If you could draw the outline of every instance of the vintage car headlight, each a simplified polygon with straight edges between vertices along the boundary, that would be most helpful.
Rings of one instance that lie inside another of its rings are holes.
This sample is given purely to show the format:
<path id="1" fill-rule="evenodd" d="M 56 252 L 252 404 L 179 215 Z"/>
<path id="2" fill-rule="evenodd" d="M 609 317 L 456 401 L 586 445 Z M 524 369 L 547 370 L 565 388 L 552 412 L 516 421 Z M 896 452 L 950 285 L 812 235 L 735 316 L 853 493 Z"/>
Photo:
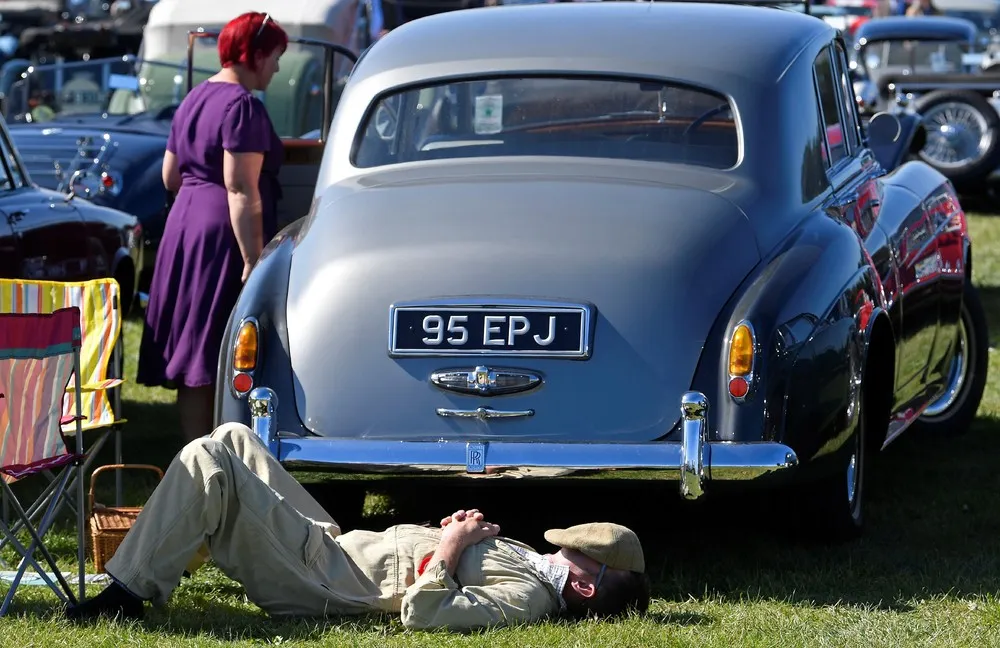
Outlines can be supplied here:
<path id="1" fill-rule="evenodd" d="M 729 340 L 728 363 L 728 387 L 730 395 L 738 402 L 743 402 L 750 393 L 754 382 L 754 366 L 757 347 L 753 327 L 748 321 L 743 320 L 734 328 Z"/>
<path id="2" fill-rule="evenodd" d="M 241 322 L 237 330 L 233 351 L 231 386 L 234 393 L 238 398 L 242 398 L 254 388 L 254 373 L 257 367 L 259 355 L 259 327 L 256 318 L 246 317 Z"/>

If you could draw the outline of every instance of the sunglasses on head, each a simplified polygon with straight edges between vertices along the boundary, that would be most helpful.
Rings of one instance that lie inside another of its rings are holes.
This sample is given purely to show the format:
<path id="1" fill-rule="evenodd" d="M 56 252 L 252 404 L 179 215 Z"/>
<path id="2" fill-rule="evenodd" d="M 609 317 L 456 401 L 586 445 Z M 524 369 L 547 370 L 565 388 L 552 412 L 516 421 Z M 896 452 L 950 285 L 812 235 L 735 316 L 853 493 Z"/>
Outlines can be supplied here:
<path id="1" fill-rule="evenodd" d="M 262 34 L 265 27 L 271 19 L 269 13 L 265 13 L 265 17 L 258 30 L 255 36 L 255 39 L 259 38 Z"/>

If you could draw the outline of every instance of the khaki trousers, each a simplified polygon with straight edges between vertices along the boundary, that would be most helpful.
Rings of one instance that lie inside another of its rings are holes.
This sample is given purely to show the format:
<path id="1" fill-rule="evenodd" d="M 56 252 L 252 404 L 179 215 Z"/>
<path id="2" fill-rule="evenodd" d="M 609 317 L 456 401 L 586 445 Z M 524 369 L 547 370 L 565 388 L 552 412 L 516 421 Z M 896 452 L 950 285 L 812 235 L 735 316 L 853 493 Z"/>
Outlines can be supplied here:
<path id="1" fill-rule="evenodd" d="M 247 426 L 235 422 L 219 426 L 212 434 L 189 443 L 176 456 L 131 529 L 106 567 L 108 573 L 136 596 L 159 603 L 166 601 L 199 548 L 205 544 L 222 572 L 243 585 L 250 600 L 272 615 L 310 615 L 360 613 L 379 607 L 380 589 L 363 575 L 334 539 L 341 531 L 332 518 L 280 464 Z"/>

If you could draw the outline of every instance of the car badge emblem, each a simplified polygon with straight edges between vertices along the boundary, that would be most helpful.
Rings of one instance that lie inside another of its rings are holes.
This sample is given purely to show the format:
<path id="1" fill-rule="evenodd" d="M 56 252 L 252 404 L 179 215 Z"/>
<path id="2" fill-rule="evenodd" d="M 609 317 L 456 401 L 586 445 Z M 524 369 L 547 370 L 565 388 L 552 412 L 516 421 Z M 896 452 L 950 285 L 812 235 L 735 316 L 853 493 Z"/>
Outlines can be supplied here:
<path id="1" fill-rule="evenodd" d="M 500 368 L 494 369 L 484 366 L 477 366 L 471 369 L 448 369 L 435 372 L 430 377 L 431 383 L 444 390 L 461 393 L 491 396 L 529 391 L 542 383 L 542 377 L 534 373 L 518 369 Z"/>

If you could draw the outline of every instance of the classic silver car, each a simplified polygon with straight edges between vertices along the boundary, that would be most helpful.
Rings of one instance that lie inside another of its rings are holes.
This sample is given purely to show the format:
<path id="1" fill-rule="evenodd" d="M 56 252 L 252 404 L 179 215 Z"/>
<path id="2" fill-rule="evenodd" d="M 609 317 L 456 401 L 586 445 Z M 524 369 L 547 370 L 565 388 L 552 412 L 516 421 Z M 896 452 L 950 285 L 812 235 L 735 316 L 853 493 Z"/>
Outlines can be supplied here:
<path id="1" fill-rule="evenodd" d="M 914 425 L 951 433 L 970 424 L 986 379 L 987 330 L 980 300 L 970 280 L 971 248 L 964 213 L 948 180 L 923 162 L 898 163 L 911 149 L 912 128 L 886 113 L 861 126 L 848 75 L 847 48 L 834 28 L 812 17 L 775 8 L 685 3 L 574 3 L 470 9 L 418 20 L 395 29 L 363 54 L 348 80 L 326 145 L 310 214 L 277 234 L 252 272 L 230 319 L 219 361 L 216 420 L 250 423 L 288 466 L 374 473 L 420 473 L 456 477 L 616 477 L 677 480 L 683 497 L 700 498 L 716 481 L 771 480 L 810 494 L 809 509 L 834 537 L 853 536 L 862 526 L 867 459 Z"/>

